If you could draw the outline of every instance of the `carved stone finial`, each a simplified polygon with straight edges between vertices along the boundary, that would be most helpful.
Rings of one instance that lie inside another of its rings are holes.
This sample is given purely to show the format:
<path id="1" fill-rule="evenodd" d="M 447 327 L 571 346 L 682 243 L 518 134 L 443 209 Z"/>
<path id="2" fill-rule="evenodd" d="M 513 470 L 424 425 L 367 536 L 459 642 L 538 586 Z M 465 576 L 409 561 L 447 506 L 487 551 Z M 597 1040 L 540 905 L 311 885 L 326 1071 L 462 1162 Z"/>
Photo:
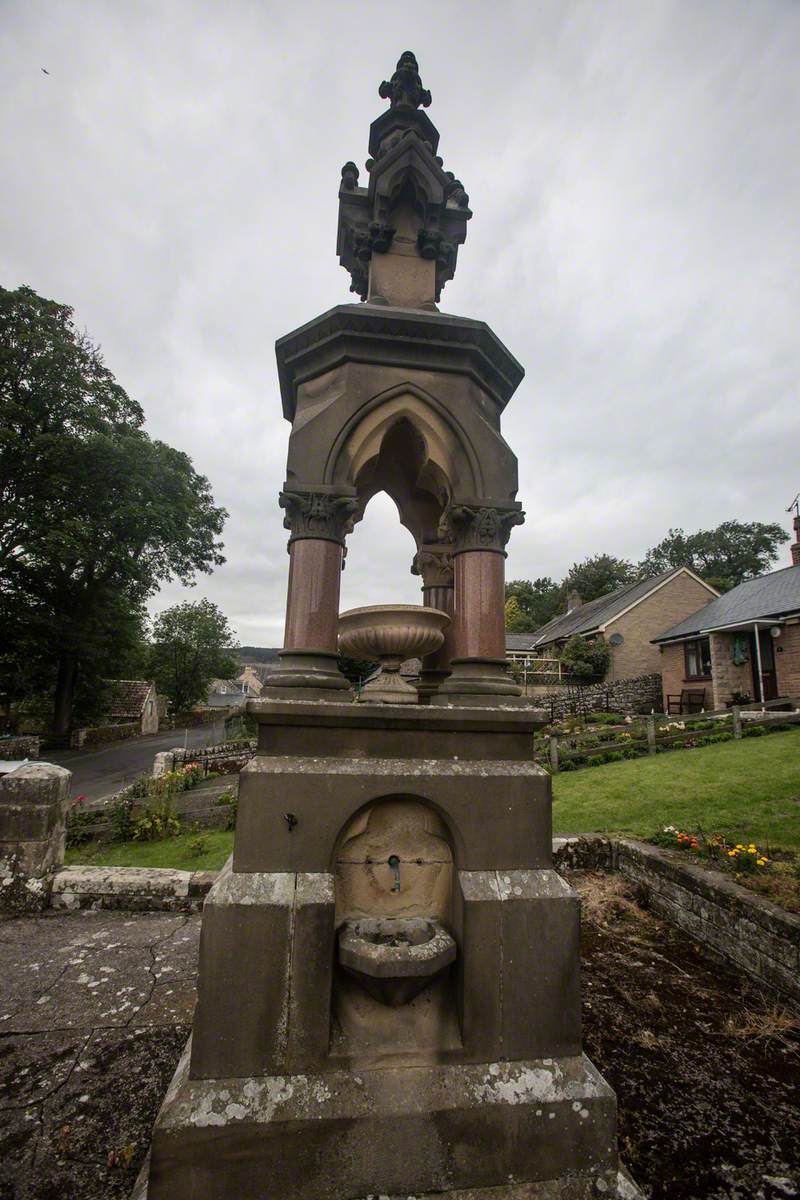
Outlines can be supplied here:
<path id="1" fill-rule="evenodd" d="M 356 188 L 359 176 L 359 171 L 357 166 L 353 161 L 349 161 L 343 165 L 341 172 L 341 187 L 348 191 L 352 191 Z"/>
<path id="2" fill-rule="evenodd" d="M 353 518 L 358 508 L 358 503 L 353 497 L 306 490 L 300 491 L 282 491 L 279 496 L 279 504 L 285 510 L 284 527 L 290 530 L 289 546 L 295 540 L 306 538 L 334 541 L 344 545 L 346 535 L 353 531 Z"/>
<path id="3" fill-rule="evenodd" d="M 456 553 L 473 550 L 484 550 L 504 553 L 513 526 L 524 523 L 525 514 L 519 507 L 505 508 L 491 506 L 465 505 L 452 505 L 445 514 L 445 521 L 452 534 Z"/>
<path id="4" fill-rule="evenodd" d="M 431 93 L 423 87 L 416 58 L 413 52 L 406 50 L 401 56 L 391 80 L 382 82 L 378 90 L 381 98 L 390 100 L 391 109 L 417 109 L 421 106 L 428 107 L 431 103 Z"/>

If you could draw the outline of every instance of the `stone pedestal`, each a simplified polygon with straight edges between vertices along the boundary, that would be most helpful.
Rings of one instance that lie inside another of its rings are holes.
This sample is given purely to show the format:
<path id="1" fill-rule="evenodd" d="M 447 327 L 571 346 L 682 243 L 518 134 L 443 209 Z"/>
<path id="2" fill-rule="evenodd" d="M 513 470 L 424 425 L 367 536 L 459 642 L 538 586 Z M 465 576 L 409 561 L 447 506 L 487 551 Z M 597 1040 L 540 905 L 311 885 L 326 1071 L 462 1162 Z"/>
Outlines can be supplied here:
<path id="1" fill-rule="evenodd" d="M 20 912 L 41 910 L 48 905 L 51 876 L 63 864 L 70 790 L 71 773 L 63 767 L 45 763 L 28 763 L 7 774 L 0 775 L 0 911 Z"/>
<path id="2" fill-rule="evenodd" d="M 248 704 L 260 727 L 258 754 L 241 774 L 235 851 L 204 905 L 198 1000 L 192 1042 L 171 1086 L 154 1131 L 148 1200 L 284 1200 L 343 1200 L 371 1194 L 416 1195 L 526 1185 L 530 1196 L 574 1198 L 616 1193 L 615 1098 L 581 1051 L 577 898 L 551 866 L 550 779 L 530 761 L 534 716 L 524 710 L 258 701 Z M 423 918 L 445 926 L 456 945 L 456 959 L 409 1002 L 393 1008 L 359 985 L 338 959 L 337 929 L 362 914 Z"/>

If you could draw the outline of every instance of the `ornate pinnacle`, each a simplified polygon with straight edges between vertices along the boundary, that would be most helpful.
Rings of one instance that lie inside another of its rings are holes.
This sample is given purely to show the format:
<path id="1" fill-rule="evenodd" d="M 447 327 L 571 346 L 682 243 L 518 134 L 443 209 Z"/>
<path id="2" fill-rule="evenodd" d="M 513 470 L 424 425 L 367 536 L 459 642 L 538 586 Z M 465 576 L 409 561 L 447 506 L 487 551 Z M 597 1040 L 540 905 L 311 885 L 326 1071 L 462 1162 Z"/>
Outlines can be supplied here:
<path id="1" fill-rule="evenodd" d="M 397 63 L 396 70 L 389 81 L 384 81 L 380 84 L 379 93 L 381 98 L 390 100 L 390 109 L 416 109 L 421 105 L 427 108 L 431 103 L 431 93 L 423 87 L 416 58 L 412 51 L 404 51 Z"/>

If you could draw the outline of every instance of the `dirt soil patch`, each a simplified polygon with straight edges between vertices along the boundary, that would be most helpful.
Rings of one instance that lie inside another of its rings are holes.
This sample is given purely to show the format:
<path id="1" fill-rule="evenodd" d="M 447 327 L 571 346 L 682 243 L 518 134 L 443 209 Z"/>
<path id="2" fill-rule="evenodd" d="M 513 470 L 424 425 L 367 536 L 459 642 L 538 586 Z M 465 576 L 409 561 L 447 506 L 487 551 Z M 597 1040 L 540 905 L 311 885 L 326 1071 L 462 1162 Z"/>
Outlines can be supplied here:
<path id="1" fill-rule="evenodd" d="M 800 1027 L 797 1016 L 730 970 L 715 964 L 681 932 L 640 909 L 621 877 L 575 873 L 570 879 L 583 896 L 584 1048 L 618 1093 L 621 1154 L 651 1200 L 767 1200 L 800 1195 Z M 189 1031 L 194 1000 L 199 917 L 167 914 L 88 912 L 13 919 L 0 924 L 0 1200 L 127 1200 L 149 1142 L 151 1127 Z"/>
<path id="2" fill-rule="evenodd" d="M 585 1050 L 618 1095 L 620 1151 L 634 1178 L 653 1200 L 761 1200 L 800 1195 L 800 1015 L 729 968 L 711 961 L 708 951 L 679 930 L 643 910 L 622 877 L 575 873 L 569 877 L 583 901 L 582 946 Z"/>

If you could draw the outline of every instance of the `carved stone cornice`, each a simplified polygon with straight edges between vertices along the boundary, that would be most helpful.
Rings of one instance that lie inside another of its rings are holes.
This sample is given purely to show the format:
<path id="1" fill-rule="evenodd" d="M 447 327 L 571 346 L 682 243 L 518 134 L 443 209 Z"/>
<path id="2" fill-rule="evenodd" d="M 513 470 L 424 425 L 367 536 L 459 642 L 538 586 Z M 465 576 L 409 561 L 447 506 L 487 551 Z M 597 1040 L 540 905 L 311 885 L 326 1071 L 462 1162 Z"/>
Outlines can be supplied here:
<path id="1" fill-rule="evenodd" d="M 504 553 L 512 527 L 523 523 L 525 515 L 519 504 L 501 507 L 479 505 L 453 504 L 446 512 L 444 517 L 445 523 L 452 535 L 455 545 L 454 554 L 478 550 Z"/>
<path id="2" fill-rule="evenodd" d="M 278 340 L 276 348 L 284 416 L 291 422 L 294 418 L 298 385 L 348 361 L 370 362 L 389 365 L 401 362 L 406 366 L 429 371 L 460 371 L 472 378 L 490 395 L 501 411 L 524 377 L 524 369 L 489 327 L 483 322 L 456 316 L 399 309 L 374 308 L 369 305 L 350 304 L 337 306 Z"/>
<path id="3" fill-rule="evenodd" d="M 412 562 L 411 573 L 421 577 L 423 582 L 423 587 L 452 587 L 454 582 L 453 545 L 449 543 L 430 543 L 424 545 L 417 553 Z"/>
<path id="4" fill-rule="evenodd" d="M 358 502 L 353 496 L 337 494 L 322 491 L 300 489 L 282 491 L 279 496 L 279 505 L 285 510 L 284 527 L 290 531 L 289 546 L 297 539 L 313 539 L 334 541 L 344 546 L 346 537 L 353 529 L 355 515 L 358 509 Z"/>

